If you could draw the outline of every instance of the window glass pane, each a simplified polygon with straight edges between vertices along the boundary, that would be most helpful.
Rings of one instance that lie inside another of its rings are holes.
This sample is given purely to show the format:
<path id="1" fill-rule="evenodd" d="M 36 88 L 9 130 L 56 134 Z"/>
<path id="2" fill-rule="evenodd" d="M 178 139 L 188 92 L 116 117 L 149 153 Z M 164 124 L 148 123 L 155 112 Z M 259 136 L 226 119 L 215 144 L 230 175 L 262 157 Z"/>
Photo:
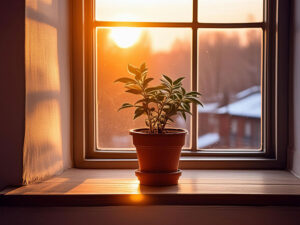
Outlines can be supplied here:
<path id="1" fill-rule="evenodd" d="M 192 0 L 150 0 L 95 0 L 96 5 L 95 10 L 96 20 L 107 21 L 130 21 L 153 22 L 192 22 Z"/>
<path id="2" fill-rule="evenodd" d="M 174 78 L 184 76 L 187 78 L 183 82 L 185 89 L 190 90 L 191 84 L 191 38 L 192 34 L 191 29 L 185 28 L 116 28 L 97 28 L 97 73 L 97 117 L 98 121 L 97 136 L 97 143 L 98 149 L 116 148 L 116 149 L 133 147 L 131 137 L 128 133 L 130 129 L 135 128 L 145 127 L 144 116 L 133 121 L 133 109 L 127 109 L 117 112 L 118 108 L 125 102 L 133 103 L 137 100 L 137 96 L 127 93 L 121 83 L 113 83 L 116 79 L 124 76 L 131 77 L 127 72 L 127 65 L 130 64 L 137 66 L 146 61 L 149 71 L 149 76 L 155 77 L 154 85 L 158 83 L 162 73 Z M 180 117 L 178 116 L 173 118 L 176 123 L 172 126 L 184 128 L 190 131 L 190 118 L 187 118 L 187 123 Z M 189 134 L 186 140 L 186 148 L 191 143 Z"/>
<path id="3" fill-rule="evenodd" d="M 199 43 L 198 62 L 199 91 L 203 93 L 204 108 L 198 107 L 199 122 L 198 125 L 198 148 L 201 149 L 232 149 L 236 148 L 245 149 L 259 149 L 261 146 L 261 73 L 262 29 L 200 29 L 198 32 Z"/>
<path id="4" fill-rule="evenodd" d="M 262 22 L 263 18 L 263 0 L 198 0 L 198 18 L 199 22 L 218 23 L 232 23 L 253 22 Z"/>

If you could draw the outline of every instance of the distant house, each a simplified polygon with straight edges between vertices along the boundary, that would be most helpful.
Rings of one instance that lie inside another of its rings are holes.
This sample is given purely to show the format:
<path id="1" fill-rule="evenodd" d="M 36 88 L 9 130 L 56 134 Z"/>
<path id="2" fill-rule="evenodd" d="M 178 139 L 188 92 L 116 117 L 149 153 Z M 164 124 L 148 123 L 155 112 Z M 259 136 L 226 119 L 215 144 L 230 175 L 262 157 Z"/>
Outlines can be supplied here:
<path id="1" fill-rule="evenodd" d="M 231 148 L 254 149 L 260 148 L 261 136 L 261 95 L 259 86 L 255 86 L 242 91 L 232 97 L 229 104 L 221 106 L 219 103 L 211 103 L 205 104 L 205 108 L 198 108 L 199 118 L 199 125 L 198 132 L 199 136 L 198 141 L 198 148 Z"/>

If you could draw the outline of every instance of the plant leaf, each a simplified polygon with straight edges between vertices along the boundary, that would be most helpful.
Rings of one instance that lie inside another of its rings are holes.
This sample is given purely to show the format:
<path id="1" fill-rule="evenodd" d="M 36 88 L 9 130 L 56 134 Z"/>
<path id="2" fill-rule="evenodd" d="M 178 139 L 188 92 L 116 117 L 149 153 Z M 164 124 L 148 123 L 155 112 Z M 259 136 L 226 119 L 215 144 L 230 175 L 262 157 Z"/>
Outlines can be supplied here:
<path id="1" fill-rule="evenodd" d="M 191 115 L 193 114 L 188 110 L 184 109 L 183 110 L 179 110 L 179 111 L 187 113 Z"/>
<path id="2" fill-rule="evenodd" d="M 141 99 L 137 101 L 136 101 L 134 105 L 138 104 L 139 103 L 146 102 L 146 99 Z"/>
<path id="3" fill-rule="evenodd" d="M 181 105 L 183 109 L 188 110 L 190 110 L 190 108 L 189 104 L 186 103 L 182 103 Z"/>
<path id="4" fill-rule="evenodd" d="M 195 95 L 196 96 L 201 95 L 201 93 L 194 91 L 190 91 L 192 92 L 189 92 L 185 95 Z"/>
<path id="5" fill-rule="evenodd" d="M 138 76 L 136 75 L 140 75 L 140 73 L 139 69 L 134 66 L 130 64 L 128 64 L 128 72 L 133 75 Z"/>
<path id="6" fill-rule="evenodd" d="M 181 91 L 184 96 L 186 94 L 186 90 L 182 87 L 181 86 Z"/>
<path id="7" fill-rule="evenodd" d="M 202 101 L 201 103 L 198 99 L 195 98 L 189 97 L 187 98 L 185 99 L 187 99 L 194 103 L 201 105 L 203 107 Z"/>
<path id="8" fill-rule="evenodd" d="M 155 79 L 153 78 L 147 78 L 144 82 L 144 84 L 143 82 L 144 87 L 148 87 L 147 86 L 149 83 L 150 82 Z"/>
<path id="9" fill-rule="evenodd" d="M 146 63 L 142 63 L 140 67 L 140 70 L 142 73 L 147 70 L 146 65 Z"/>
<path id="10" fill-rule="evenodd" d="M 123 109 L 132 107 L 134 106 L 128 103 L 124 103 L 118 110 L 119 111 Z"/>
<path id="11" fill-rule="evenodd" d="M 164 85 L 168 88 L 169 88 L 173 87 L 166 81 L 162 79 L 160 79 L 162 83 L 162 85 Z"/>
<path id="12" fill-rule="evenodd" d="M 146 69 L 145 71 L 141 73 L 141 77 L 143 81 L 144 81 L 147 76 L 148 71 Z"/>
<path id="13" fill-rule="evenodd" d="M 148 93 L 153 91 L 160 90 L 166 87 L 163 86 L 161 85 L 157 86 L 148 88 L 145 89 L 145 92 Z"/>
<path id="14" fill-rule="evenodd" d="M 172 122 L 174 122 L 174 120 L 170 118 L 167 119 L 170 120 Z"/>
<path id="15" fill-rule="evenodd" d="M 129 84 L 125 86 L 125 88 L 137 90 L 142 91 L 141 87 L 139 85 L 135 84 Z"/>
<path id="16" fill-rule="evenodd" d="M 170 83 L 168 84 L 171 84 L 172 86 L 173 83 L 171 78 L 165 75 L 162 76 Z"/>
<path id="17" fill-rule="evenodd" d="M 186 116 L 184 112 L 182 111 L 181 110 L 181 114 L 185 121 L 186 121 Z"/>
<path id="18" fill-rule="evenodd" d="M 138 108 L 135 110 L 134 119 L 135 119 L 139 117 L 140 116 L 145 112 L 143 108 Z"/>
<path id="19" fill-rule="evenodd" d="M 134 94 L 140 94 L 143 92 L 141 90 L 131 89 L 127 90 L 126 91 L 126 92 Z"/>
<path id="20" fill-rule="evenodd" d="M 186 78 L 185 77 L 181 77 L 177 79 L 172 83 L 175 85 L 179 85 L 177 84 L 181 83 L 182 80 Z"/>
<path id="21" fill-rule="evenodd" d="M 114 81 L 115 82 L 119 82 L 126 83 L 135 84 L 136 82 L 136 81 L 130 78 L 122 77 L 124 78 L 120 78 Z"/>
<path id="22" fill-rule="evenodd" d="M 149 120 L 146 119 L 145 122 L 146 126 L 149 127 L 150 125 Z"/>

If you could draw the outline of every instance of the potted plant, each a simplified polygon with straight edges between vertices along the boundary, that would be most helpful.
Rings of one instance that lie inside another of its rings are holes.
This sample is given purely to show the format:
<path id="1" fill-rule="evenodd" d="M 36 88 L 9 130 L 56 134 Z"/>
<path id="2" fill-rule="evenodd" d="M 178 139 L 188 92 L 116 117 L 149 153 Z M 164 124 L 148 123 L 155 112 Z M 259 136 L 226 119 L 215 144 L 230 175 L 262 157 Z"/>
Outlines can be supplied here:
<path id="1" fill-rule="evenodd" d="M 150 86 L 150 82 L 154 79 L 148 76 L 148 70 L 144 62 L 139 68 L 128 64 L 128 72 L 133 76 L 119 78 L 114 82 L 121 82 L 125 84 L 126 92 L 136 95 L 140 97 L 134 104 L 125 103 L 118 109 L 121 110 L 127 108 L 135 108 L 133 120 L 145 114 L 145 124 L 147 128 L 132 129 L 129 134 L 133 136 L 133 143 L 136 148 L 139 165 L 139 169 L 135 172 L 142 185 L 173 185 L 178 183 L 181 172 L 178 168 L 181 150 L 184 145 L 187 132 L 185 129 L 169 128 L 166 126 L 175 121 L 172 118 L 178 114 L 186 120 L 186 113 L 191 114 L 190 109 L 190 104 L 193 103 L 202 105 L 198 98 L 201 94 L 195 91 L 187 92 L 182 86 L 183 77 L 173 80 L 166 75 L 162 75 L 161 82 L 159 86 Z"/>

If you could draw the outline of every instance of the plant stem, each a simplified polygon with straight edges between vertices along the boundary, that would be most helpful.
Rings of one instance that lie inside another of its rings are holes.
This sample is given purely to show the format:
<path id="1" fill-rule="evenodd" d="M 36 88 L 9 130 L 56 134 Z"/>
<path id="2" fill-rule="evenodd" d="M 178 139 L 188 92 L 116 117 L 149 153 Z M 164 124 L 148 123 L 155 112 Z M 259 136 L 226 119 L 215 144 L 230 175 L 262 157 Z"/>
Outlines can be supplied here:
<path id="1" fill-rule="evenodd" d="M 149 110 L 148 103 L 146 100 L 146 106 L 143 108 L 147 109 L 145 110 L 149 121 L 149 125 L 150 133 L 154 133 L 152 124 L 151 119 L 152 119 L 151 116 L 151 110 Z M 138 81 L 138 83 L 142 90 L 142 95 L 145 100 L 147 99 L 146 97 L 147 95 L 145 91 L 145 89 L 143 85 L 141 85 Z"/>
<path id="2" fill-rule="evenodd" d="M 168 100 L 169 100 L 170 96 L 172 95 L 173 89 L 171 89 L 171 93 L 166 97 L 162 103 L 160 110 L 159 109 L 158 114 L 155 122 L 158 123 L 160 120 L 159 119 L 163 110 L 163 108 Z M 164 120 L 166 121 L 162 124 L 162 128 L 161 131 L 162 133 L 167 122 L 167 120 Z M 159 127 L 158 125 L 157 127 Z"/>

